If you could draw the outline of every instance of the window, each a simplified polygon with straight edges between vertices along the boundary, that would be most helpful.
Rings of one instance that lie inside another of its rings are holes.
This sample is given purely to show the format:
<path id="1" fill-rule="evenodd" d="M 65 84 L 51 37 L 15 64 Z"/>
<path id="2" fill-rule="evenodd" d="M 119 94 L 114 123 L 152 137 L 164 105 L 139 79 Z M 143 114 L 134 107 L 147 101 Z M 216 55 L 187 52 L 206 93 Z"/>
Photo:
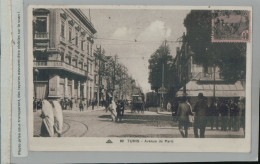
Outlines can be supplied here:
<path id="1" fill-rule="evenodd" d="M 72 42 L 72 29 L 73 28 L 69 27 L 69 42 Z"/>
<path id="2" fill-rule="evenodd" d="M 66 60 L 64 58 L 64 52 L 62 52 L 61 55 L 61 61 L 62 61 Z"/>
<path id="3" fill-rule="evenodd" d="M 47 30 L 47 17 L 38 17 L 36 18 L 35 27 L 35 31 L 39 32 L 42 33 L 40 32 L 44 33 L 45 32 L 46 34 Z"/>
<path id="4" fill-rule="evenodd" d="M 90 99 L 92 99 L 92 87 L 90 87 Z"/>
<path id="5" fill-rule="evenodd" d="M 90 67 L 90 73 L 92 74 L 93 73 L 92 70 L 92 66 L 93 66 L 91 62 Z"/>
<path id="6" fill-rule="evenodd" d="M 87 53 L 89 56 L 89 41 L 87 44 Z"/>
<path id="7" fill-rule="evenodd" d="M 34 23 L 33 29 L 35 33 L 35 36 L 34 37 L 38 39 L 47 39 L 49 37 L 48 34 L 48 28 L 47 17 L 36 17 L 36 19 Z"/>
<path id="8" fill-rule="evenodd" d="M 62 19 L 61 21 L 61 35 L 64 39 L 65 37 L 65 23 Z"/>
<path id="9" fill-rule="evenodd" d="M 92 44 L 90 44 L 90 54 L 92 57 Z"/>
<path id="10" fill-rule="evenodd" d="M 81 40 L 81 50 L 84 51 L 84 40 Z"/>
<path id="11" fill-rule="evenodd" d="M 75 41 L 75 45 L 78 46 L 78 33 L 76 33 Z"/>

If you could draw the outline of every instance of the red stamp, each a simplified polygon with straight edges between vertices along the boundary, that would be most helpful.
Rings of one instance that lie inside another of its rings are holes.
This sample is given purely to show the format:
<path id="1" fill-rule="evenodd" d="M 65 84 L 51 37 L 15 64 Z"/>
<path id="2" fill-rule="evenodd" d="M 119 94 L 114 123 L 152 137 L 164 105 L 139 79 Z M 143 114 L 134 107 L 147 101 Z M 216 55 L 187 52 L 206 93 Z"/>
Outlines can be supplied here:
<path id="1" fill-rule="evenodd" d="M 250 24 L 250 11 L 244 10 L 215 10 L 213 11 L 212 12 L 212 42 L 249 42 L 250 40 L 251 35 Z"/>

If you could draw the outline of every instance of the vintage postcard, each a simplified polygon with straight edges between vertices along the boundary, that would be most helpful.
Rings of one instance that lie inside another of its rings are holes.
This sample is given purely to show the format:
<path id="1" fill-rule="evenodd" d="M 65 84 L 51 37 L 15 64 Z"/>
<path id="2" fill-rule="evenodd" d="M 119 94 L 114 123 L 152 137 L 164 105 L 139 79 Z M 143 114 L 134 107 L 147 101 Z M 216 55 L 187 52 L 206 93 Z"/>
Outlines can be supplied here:
<path id="1" fill-rule="evenodd" d="M 252 23 L 252 7 L 182 6 L 45 6 L 28 6 L 28 85 L 28 133 L 29 150 L 34 151 L 131 151 L 154 152 L 250 152 L 251 116 L 251 101 Z"/>

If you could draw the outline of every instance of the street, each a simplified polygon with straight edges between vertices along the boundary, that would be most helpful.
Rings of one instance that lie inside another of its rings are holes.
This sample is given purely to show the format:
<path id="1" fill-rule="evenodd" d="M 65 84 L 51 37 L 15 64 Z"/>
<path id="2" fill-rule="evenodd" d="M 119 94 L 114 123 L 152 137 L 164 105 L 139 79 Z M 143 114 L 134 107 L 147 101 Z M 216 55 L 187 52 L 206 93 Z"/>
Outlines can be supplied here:
<path id="1" fill-rule="evenodd" d="M 122 121 L 117 123 L 111 121 L 110 111 L 106 112 L 103 108 L 99 108 L 101 109 L 88 110 L 81 112 L 77 110 L 70 111 L 64 110 L 63 113 L 64 120 L 62 137 L 141 137 L 164 138 L 181 138 L 178 128 L 178 124 L 172 120 L 171 112 L 160 112 L 158 113 L 150 111 L 146 111 L 143 113 L 132 113 L 129 109 L 125 110 L 125 114 Z M 229 131 L 211 130 L 208 126 L 205 134 L 206 138 L 242 138 L 244 137 L 242 129 L 237 132 L 233 131 Z M 40 136 L 41 119 L 39 116 L 42 111 L 34 112 L 34 136 L 36 137 Z M 188 133 L 188 138 L 194 138 L 193 128 L 190 127 Z"/>

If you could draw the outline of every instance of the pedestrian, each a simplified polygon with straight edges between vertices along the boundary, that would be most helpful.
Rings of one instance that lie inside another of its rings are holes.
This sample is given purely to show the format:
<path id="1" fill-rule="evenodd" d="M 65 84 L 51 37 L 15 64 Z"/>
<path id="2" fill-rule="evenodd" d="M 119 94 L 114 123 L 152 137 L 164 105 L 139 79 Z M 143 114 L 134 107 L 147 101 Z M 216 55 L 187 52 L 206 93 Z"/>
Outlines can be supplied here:
<path id="1" fill-rule="evenodd" d="M 83 110 L 87 109 L 87 103 L 85 99 L 83 102 Z"/>
<path id="2" fill-rule="evenodd" d="M 68 104 L 68 99 L 66 98 L 64 99 L 63 108 L 65 110 L 67 110 Z"/>
<path id="3" fill-rule="evenodd" d="M 170 112 L 171 110 L 171 105 L 170 101 L 168 101 L 167 106 L 167 111 Z"/>
<path id="4" fill-rule="evenodd" d="M 93 98 L 91 103 L 92 105 L 92 110 L 94 110 L 95 102 L 95 100 Z"/>
<path id="5" fill-rule="evenodd" d="M 215 99 L 213 99 L 209 108 L 208 118 L 210 125 L 212 131 L 214 127 L 214 124 L 216 124 L 216 129 L 217 127 L 217 102 L 216 104 Z"/>
<path id="6" fill-rule="evenodd" d="M 44 100 L 42 102 L 43 109 L 42 107 L 42 112 L 40 116 L 42 118 L 41 131 L 40 136 L 45 137 L 53 137 L 54 135 L 54 116 L 52 106 L 49 102 L 50 101 Z"/>
<path id="7" fill-rule="evenodd" d="M 173 121 L 175 121 L 176 123 L 177 119 L 177 112 L 180 101 L 178 100 L 174 103 L 173 108 L 173 113 L 172 111 Z"/>
<path id="8" fill-rule="evenodd" d="M 195 114 L 194 121 L 194 132 L 195 138 L 205 138 L 205 133 L 207 121 L 208 113 L 208 107 L 207 100 L 203 95 L 203 93 L 199 93 L 198 96 L 198 101 L 195 105 L 194 110 Z M 198 135 L 198 129 L 200 129 L 200 135 Z"/>
<path id="9" fill-rule="evenodd" d="M 63 117 L 62 108 L 58 101 L 54 100 L 52 101 L 48 101 L 52 104 L 54 117 L 54 133 L 57 133 L 57 136 L 60 137 L 61 137 L 61 135 L 63 127 Z"/>
<path id="10" fill-rule="evenodd" d="M 73 102 L 71 98 L 68 102 L 69 102 L 70 110 L 72 110 L 73 106 Z"/>
<path id="11" fill-rule="evenodd" d="M 112 98 L 109 103 L 108 111 L 109 110 L 111 114 L 111 117 L 112 121 L 116 121 L 116 117 L 115 113 L 116 109 L 116 104 L 114 100 L 114 98 Z"/>
<path id="12" fill-rule="evenodd" d="M 231 100 L 229 100 L 228 102 L 227 100 L 228 108 L 228 113 L 227 120 L 228 130 L 231 131 L 232 129 L 232 124 L 231 119 L 232 121 L 231 117 L 232 119 L 232 114 L 233 110 L 232 112 L 230 108 Z"/>
<path id="13" fill-rule="evenodd" d="M 42 108 L 41 103 L 41 99 L 39 100 L 37 100 L 37 110 L 41 109 Z"/>
<path id="14" fill-rule="evenodd" d="M 124 116 L 125 104 L 126 103 L 122 100 L 120 103 L 121 110 L 120 111 L 122 116 Z"/>
<path id="15" fill-rule="evenodd" d="M 239 110 L 237 105 L 238 104 L 233 101 L 235 100 L 231 100 L 230 107 L 230 113 L 231 113 L 230 117 L 231 123 L 231 127 L 232 127 L 234 131 L 238 131 L 239 127 L 238 129 L 238 120 Z"/>
<path id="16" fill-rule="evenodd" d="M 83 105 L 82 99 L 81 98 L 79 106 L 80 110 L 80 112 L 83 111 L 84 106 Z"/>
<path id="17" fill-rule="evenodd" d="M 116 111 L 117 113 L 116 122 L 119 121 L 121 121 L 122 117 L 121 112 L 121 104 L 119 100 L 116 102 Z"/>
<path id="18" fill-rule="evenodd" d="M 238 117 L 238 126 L 239 130 L 238 128 L 239 131 L 242 126 L 243 128 L 242 121 L 242 112 L 244 111 L 245 107 L 244 102 L 243 104 L 243 99 L 241 98 L 239 98 L 238 107 L 239 112 Z"/>
<path id="19" fill-rule="evenodd" d="M 216 107 L 215 120 L 216 125 L 215 123 L 216 127 L 216 129 L 219 130 L 219 124 L 220 110 L 219 112 L 220 107 L 220 103 L 218 99 L 217 99 L 215 103 Z"/>
<path id="20" fill-rule="evenodd" d="M 222 100 L 220 107 L 221 119 L 221 129 L 222 131 L 226 131 L 227 129 L 228 118 L 228 114 L 229 106 L 227 100 Z"/>
<path id="21" fill-rule="evenodd" d="M 65 100 L 63 99 L 61 99 L 60 102 L 60 104 L 62 108 L 62 110 L 66 110 L 64 108 L 64 103 L 67 103 L 63 101 Z"/>
<path id="22" fill-rule="evenodd" d="M 37 100 L 34 96 L 33 100 L 34 98 L 33 103 L 33 110 L 35 113 L 37 106 Z"/>
<path id="23" fill-rule="evenodd" d="M 188 97 L 184 96 L 181 98 L 181 102 L 179 104 L 177 111 L 177 117 L 179 125 L 178 126 L 180 132 L 183 138 L 187 138 L 188 136 L 189 121 L 189 115 L 193 115 L 191 111 L 190 105 L 187 104 L 187 98 Z M 184 128 L 184 133 L 183 131 Z"/>
<path id="24" fill-rule="evenodd" d="M 243 108 L 241 114 L 241 125 L 243 129 L 244 135 L 245 137 L 245 108 Z"/>

